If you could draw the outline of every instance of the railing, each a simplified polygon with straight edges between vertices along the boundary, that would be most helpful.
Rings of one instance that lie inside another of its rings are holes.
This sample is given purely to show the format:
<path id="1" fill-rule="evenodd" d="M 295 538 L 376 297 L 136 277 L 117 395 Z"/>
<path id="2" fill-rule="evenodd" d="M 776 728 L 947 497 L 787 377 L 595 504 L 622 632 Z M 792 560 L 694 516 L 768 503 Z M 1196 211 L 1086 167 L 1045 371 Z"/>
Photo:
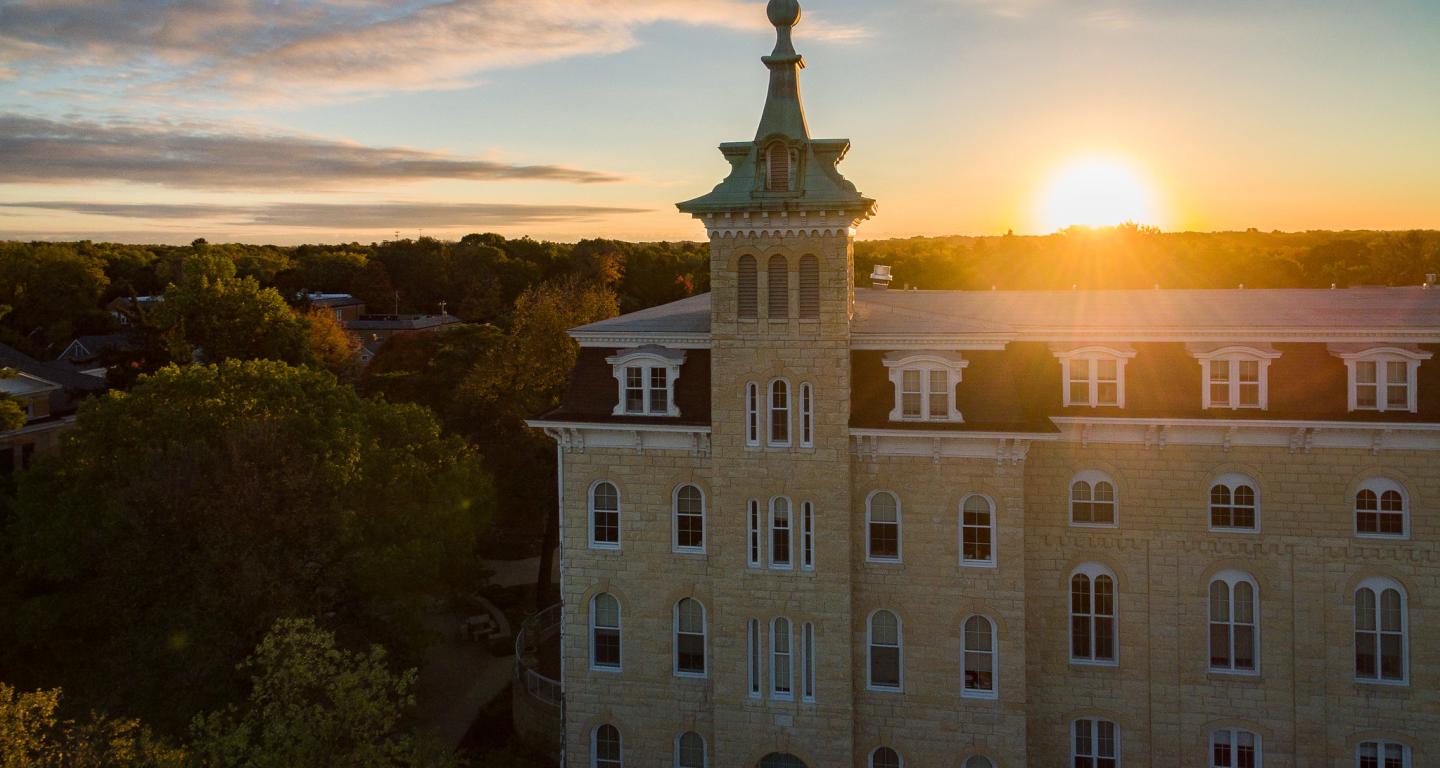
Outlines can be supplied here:
<path id="1" fill-rule="evenodd" d="M 533 698 L 545 704 L 558 708 L 563 704 L 563 689 L 561 683 L 538 671 L 541 655 L 547 649 L 558 655 L 559 649 L 556 640 L 560 632 L 563 615 L 563 605 L 556 604 L 526 619 L 517 634 L 515 648 L 515 682 Z"/>

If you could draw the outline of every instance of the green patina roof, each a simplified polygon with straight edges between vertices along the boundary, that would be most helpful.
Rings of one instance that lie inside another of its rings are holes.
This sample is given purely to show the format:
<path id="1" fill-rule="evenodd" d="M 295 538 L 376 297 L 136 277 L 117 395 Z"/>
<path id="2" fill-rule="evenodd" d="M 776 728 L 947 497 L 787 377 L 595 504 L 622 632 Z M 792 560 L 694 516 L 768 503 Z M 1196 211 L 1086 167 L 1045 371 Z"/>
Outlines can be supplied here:
<path id="1" fill-rule="evenodd" d="M 769 19 L 777 27 L 777 42 L 774 52 L 762 60 L 770 72 L 770 87 L 755 140 L 722 144 L 719 149 L 732 166 L 729 176 L 707 195 L 678 204 L 679 211 L 697 215 L 709 213 L 811 209 L 852 210 L 866 216 L 873 212 L 875 201 L 865 197 L 841 175 L 837 167 L 851 147 L 848 139 L 814 139 L 810 137 L 799 89 L 799 71 L 805 67 L 804 59 L 794 50 L 791 34 L 800 17 L 799 0 L 771 0 L 768 10 Z M 794 192 L 771 192 L 764 190 L 761 176 L 761 152 L 776 140 L 784 141 L 801 152 L 800 171 Z"/>

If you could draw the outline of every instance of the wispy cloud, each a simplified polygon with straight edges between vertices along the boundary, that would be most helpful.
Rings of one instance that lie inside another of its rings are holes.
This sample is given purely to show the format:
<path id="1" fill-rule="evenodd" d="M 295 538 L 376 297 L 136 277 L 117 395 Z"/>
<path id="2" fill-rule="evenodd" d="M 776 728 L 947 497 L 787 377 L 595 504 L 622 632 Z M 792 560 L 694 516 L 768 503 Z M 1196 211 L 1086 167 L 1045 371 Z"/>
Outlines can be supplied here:
<path id="1" fill-rule="evenodd" d="M 140 204 L 52 201 L 0 202 L 0 209 L 33 209 L 157 222 L 194 221 L 215 222 L 225 226 L 321 229 L 388 230 L 398 226 L 432 228 L 482 227 L 528 225 L 558 222 L 589 221 L 619 215 L 646 213 L 647 209 L 574 205 L 469 204 L 387 202 L 354 204 L 274 203 L 252 206 L 233 206 L 202 204 Z"/>
<path id="2" fill-rule="evenodd" d="M 361 182 L 412 182 L 438 179 L 492 181 L 541 181 L 589 184 L 621 181 L 616 175 L 555 165 L 520 165 L 402 148 L 374 147 L 317 138 L 223 126 L 187 123 L 61 121 L 29 116 L 0 114 L 0 183 L 68 183 L 114 180 L 192 189 L 334 189 Z"/>

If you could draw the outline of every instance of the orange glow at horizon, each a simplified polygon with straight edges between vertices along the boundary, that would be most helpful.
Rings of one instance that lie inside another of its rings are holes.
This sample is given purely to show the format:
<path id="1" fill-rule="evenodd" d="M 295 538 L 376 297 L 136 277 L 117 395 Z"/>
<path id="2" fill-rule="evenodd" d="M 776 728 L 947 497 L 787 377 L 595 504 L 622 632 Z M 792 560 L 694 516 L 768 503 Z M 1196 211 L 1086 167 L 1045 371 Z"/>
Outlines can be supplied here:
<path id="1" fill-rule="evenodd" d="M 1036 216 L 1041 232 L 1055 232 L 1072 226 L 1103 227 L 1131 223 L 1143 225 L 1160 226 L 1164 217 L 1154 189 L 1127 161 L 1107 156 L 1088 156 L 1072 160 L 1050 176 L 1043 187 L 1036 205 Z"/>

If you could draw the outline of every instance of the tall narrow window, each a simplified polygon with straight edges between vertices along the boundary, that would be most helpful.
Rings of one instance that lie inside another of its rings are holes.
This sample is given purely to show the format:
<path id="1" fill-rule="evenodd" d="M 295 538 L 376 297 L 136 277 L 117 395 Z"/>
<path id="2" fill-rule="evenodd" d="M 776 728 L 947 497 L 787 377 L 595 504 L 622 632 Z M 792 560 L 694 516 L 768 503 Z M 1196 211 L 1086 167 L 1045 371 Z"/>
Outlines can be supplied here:
<path id="1" fill-rule="evenodd" d="M 762 564 L 762 528 L 760 502 L 756 500 L 750 500 L 748 504 L 748 565 L 752 568 L 759 568 Z"/>
<path id="2" fill-rule="evenodd" d="M 1368 579 L 1355 591 L 1355 625 L 1356 679 L 1365 682 L 1404 684 L 1408 679 L 1408 619 L 1405 593 L 1398 583 L 1388 579 Z"/>
<path id="3" fill-rule="evenodd" d="M 686 732 L 677 737 L 675 762 L 676 768 L 707 768 L 707 759 L 705 741 L 697 732 Z"/>
<path id="4" fill-rule="evenodd" d="M 781 699 L 793 698 L 792 638 L 790 622 L 784 618 L 777 618 L 772 622 L 771 641 L 771 669 L 772 685 L 771 690 L 772 698 Z"/>
<path id="5" fill-rule="evenodd" d="M 813 623 L 805 623 L 802 628 L 801 641 L 802 665 L 801 690 L 803 701 L 814 702 L 816 698 L 815 673 L 815 649 L 815 629 Z"/>
<path id="6" fill-rule="evenodd" d="M 882 491 L 872 494 L 867 504 L 867 559 L 874 561 L 897 562 L 901 559 L 901 526 L 899 501 L 892 493 Z"/>
<path id="7" fill-rule="evenodd" d="M 792 191 L 793 172 L 792 165 L 793 156 L 791 150 L 784 142 L 776 141 L 767 146 L 766 152 L 766 163 L 765 186 L 766 190 L 772 192 L 787 192 Z"/>
<path id="8" fill-rule="evenodd" d="M 1078 568 L 1071 578 L 1071 656 L 1073 662 L 1114 664 L 1116 658 L 1116 620 L 1114 575 L 1101 566 L 1091 564 Z"/>
<path id="9" fill-rule="evenodd" d="M 677 603 L 675 609 L 675 674 L 679 676 L 703 677 L 706 673 L 706 620 L 704 607 L 696 600 L 686 597 Z"/>
<path id="10" fill-rule="evenodd" d="M 903 686 L 902 630 L 899 618 L 889 610 L 877 610 L 869 617 L 868 638 L 868 686 L 873 689 L 899 691 Z"/>
<path id="11" fill-rule="evenodd" d="M 595 669 L 618 671 L 621 667 L 621 609 L 618 601 L 613 595 L 602 593 L 593 598 L 591 604 L 591 666 Z"/>
<path id="12" fill-rule="evenodd" d="M 748 690 L 750 698 L 760 698 L 763 685 L 762 680 L 762 662 L 763 658 L 761 633 L 759 621 L 751 618 L 747 623 L 747 643 L 748 655 L 747 674 Z"/>
<path id="13" fill-rule="evenodd" d="M 1258 504 L 1254 480 L 1240 475 L 1228 475 L 1215 481 L 1210 491 L 1210 526 L 1213 530 L 1230 531 L 1254 531 L 1258 529 Z"/>
<path id="14" fill-rule="evenodd" d="M 1383 478 L 1377 478 L 1365 482 L 1357 493 L 1355 499 L 1356 535 L 1367 537 L 1402 538 L 1408 535 L 1408 504 L 1405 489 L 1397 483 Z"/>
<path id="15" fill-rule="evenodd" d="M 802 448 L 811 448 L 814 444 L 814 417 L 813 386 L 807 382 L 800 386 L 800 444 Z"/>
<path id="16" fill-rule="evenodd" d="M 620 499 L 618 490 L 614 484 L 607 482 L 601 482 L 592 487 L 590 495 L 590 544 L 591 548 L 616 549 L 620 544 Z"/>
<path id="17" fill-rule="evenodd" d="M 738 292 L 737 309 L 739 320 L 754 320 L 758 318 L 758 296 L 757 261 L 753 255 L 744 255 L 739 259 L 737 283 Z"/>
<path id="18" fill-rule="evenodd" d="M 770 501 L 770 568 L 788 571 L 792 566 L 792 524 L 790 499 L 783 497 L 776 497 Z"/>
<path id="19" fill-rule="evenodd" d="M 773 447 L 789 447 L 791 439 L 790 435 L 791 425 L 790 412 L 791 406 L 789 384 L 783 379 L 778 379 L 770 383 L 769 402 L 769 445 Z"/>
<path id="20" fill-rule="evenodd" d="M 1114 483 L 1107 475 L 1094 471 L 1087 471 L 1077 475 L 1071 486 L 1071 525 L 1087 526 L 1112 527 L 1117 524 L 1117 502 Z"/>
<path id="21" fill-rule="evenodd" d="M 694 486 L 687 485 L 677 489 L 674 500 L 674 549 L 679 552 L 700 553 L 705 552 L 705 541 L 704 498 L 700 490 Z"/>
<path id="22" fill-rule="evenodd" d="M 964 765 L 964 768 L 994 768 L 994 764 L 988 757 L 976 755 L 968 759 Z"/>
<path id="23" fill-rule="evenodd" d="M 997 695 L 995 682 L 997 670 L 995 625 L 987 617 L 976 615 L 966 619 L 962 631 L 962 662 L 963 696 L 978 698 L 993 698 Z"/>
<path id="24" fill-rule="evenodd" d="M 1072 726 L 1073 748 L 1072 752 L 1073 768 L 1118 768 L 1120 749 L 1118 727 L 1112 722 L 1107 720 L 1089 719 L 1079 719 L 1074 721 Z"/>
<path id="25" fill-rule="evenodd" d="M 1362 742 L 1357 748 L 1357 768 L 1413 768 L 1411 760 L 1411 752 L 1408 746 L 1392 741 L 1379 740 Z"/>
<path id="26" fill-rule="evenodd" d="M 809 571 L 814 569 L 814 507 L 813 502 L 803 502 L 801 507 L 802 513 L 802 560 L 801 564 L 803 569 Z"/>
<path id="27" fill-rule="evenodd" d="M 887 747 L 878 747 L 871 753 L 869 763 L 869 768 L 903 768 L 903 763 L 901 757 L 894 749 Z"/>
<path id="28" fill-rule="evenodd" d="M 987 497 L 978 494 L 967 497 L 962 503 L 962 511 L 961 564 L 969 566 L 992 566 L 996 563 L 994 547 L 995 531 L 994 508 L 992 502 Z"/>
<path id="29" fill-rule="evenodd" d="M 761 443 L 761 397 L 758 383 L 751 382 L 746 385 L 745 399 L 746 417 L 746 446 L 751 447 L 758 447 Z"/>
<path id="30" fill-rule="evenodd" d="M 789 319 L 789 311 L 790 305 L 788 264 L 784 256 L 775 255 L 770 258 L 768 265 L 768 315 L 771 320 L 782 320 Z"/>
<path id="31" fill-rule="evenodd" d="M 592 735 L 592 768 L 623 768 L 623 750 L 620 732 L 613 725 L 605 724 L 596 728 Z"/>
<path id="32" fill-rule="evenodd" d="M 1256 673 L 1258 661 L 1258 591 L 1254 582 L 1248 575 L 1235 571 L 1226 571 L 1216 576 L 1210 583 L 1210 669 L 1217 672 Z"/>
<path id="33" fill-rule="evenodd" d="M 1213 732 L 1211 736 L 1211 759 L 1210 768 L 1261 768 L 1261 746 L 1260 737 L 1251 731 L 1238 729 L 1221 729 Z"/>
<path id="34" fill-rule="evenodd" d="M 805 255 L 800 259 L 799 276 L 799 318 L 804 319 L 820 319 L 820 280 L 818 259 L 813 255 Z"/>

